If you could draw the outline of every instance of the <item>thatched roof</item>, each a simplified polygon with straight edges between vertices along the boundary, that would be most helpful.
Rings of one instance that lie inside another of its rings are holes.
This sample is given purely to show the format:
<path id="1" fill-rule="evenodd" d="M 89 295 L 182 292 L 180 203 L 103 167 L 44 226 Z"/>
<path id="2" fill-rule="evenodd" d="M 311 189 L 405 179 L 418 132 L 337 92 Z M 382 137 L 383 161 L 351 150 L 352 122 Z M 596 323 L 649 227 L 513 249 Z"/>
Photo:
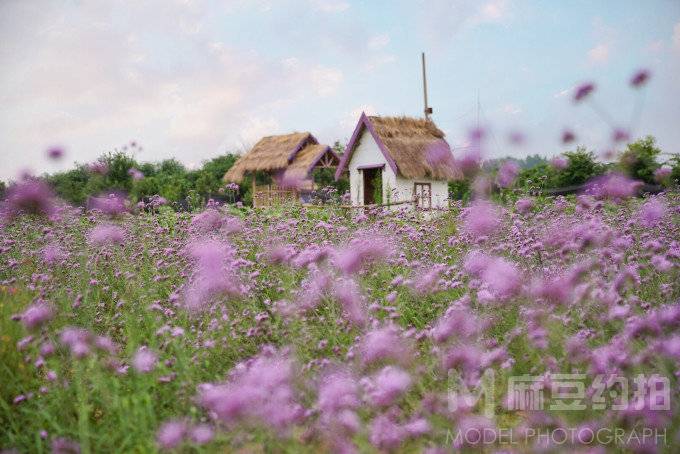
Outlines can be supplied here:
<path id="1" fill-rule="evenodd" d="M 242 182 L 245 173 L 260 171 L 273 171 L 285 169 L 295 158 L 298 152 L 302 150 L 307 144 L 318 144 L 318 142 L 311 133 L 307 132 L 297 133 L 264 137 L 247 153 L 240 158 L 229 170 L 224 177 L 224 181 Z"/>
<path id="2" fill-rule="evenodd" d="M 307 178 L 314 167 L 325 154 L 329 153 L 333 158 L 337 164 L 339 160 L 337 156 L 328 145 L 320 144 L 309 144 L 297 153 L 295 158 L 291 164 L 286 169 L 283 177 L 290 178 Z"/>
<path id="3" fill-rule="evenodd" d="M 320 144 L 312 134 L 308 132 L 264 137 L 247 153 L 240 158 L 229 170 L 224 177 L 224 181 L 242 182 L 245 174 L 257 171 L 276 172 L 285 171 L 284 177 L 304 179 L 308 177 L 311 171 L 322 158 L 327 154 L 337 163 L 340 158 L 332 151 L 328 145 Z"/>
<path id="4" fill-rule="evenodd" d="M 348 145 L 342 161 L 336 173 L 337 179 L 346 168 L 358 143 L 365 129 L 372 135 L 393 171 L 408 179 L 427 178 L 442 180 L 454 179 L 460 177 L 460 173 L 453 164 L 453 157 L 449 146 L 445 139 L 442 131 L 430 120 L 407 117 L 391 117 L 367 116 L 363 113 Z"/>

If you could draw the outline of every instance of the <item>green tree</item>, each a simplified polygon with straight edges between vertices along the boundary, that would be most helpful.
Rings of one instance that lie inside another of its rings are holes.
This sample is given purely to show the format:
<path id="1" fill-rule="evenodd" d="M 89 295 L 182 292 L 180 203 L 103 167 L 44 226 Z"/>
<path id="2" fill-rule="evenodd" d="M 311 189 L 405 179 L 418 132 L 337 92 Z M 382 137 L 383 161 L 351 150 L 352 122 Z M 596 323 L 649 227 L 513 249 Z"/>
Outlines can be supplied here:
<path id="1" fill-rule="evenodd" d="M 655 182 L 654 177 L 654 173 L 660 166 L 656 159 L 662 151 L 656 145 L 655 137 L 649 135 L 644 138 L 638 140 L 632 143 L 628 144 L 627 148 L 620 157 L 618 165 L 622 171 L 632 178 L 638 180 L 651 184 Z"/>
<path id="2" fill-rule="evenodd" d="M 90 179 L 90 173 L 84 165 L 79 165 L 74 169 L 57 173 L 46 177 L 47 182 L 52 186 L 55 192 L 59 197 L 68 202 L 75 205 L 84 205 L 89 195 L 87 191 L 87 186 Z"/>
<path id="3" fill-rule="evenodd" d="M 151 177 L 153 176 L 158 172 L 157 165 L 153 163 L 140 163 L 138 169 L 146 177 Z"/>
<path id="4" fill-rule="evenodd" d="M 558 173 L 555 168 L 545 161 L 529 168 L 523 168 L 518 175 L 516 186 L 527 189 L 543 189 L 556 187 L 558 185 L 557 180 Z"/>
<path id="5" fill-rule="evenodd" d="M 518 163 L 522 169 L 530 169 L 535 167 L 539 165 L 543 165 L 548 164 L 548 160 L 544 157 L 537 154 L 531 155 L 526 156 L 523 160 L 519 160 Z"/>
<path id="6" fill-rule="evenodd" d="M 172 202 L 179 202 L 185 199 L 191 187 L 191 186 L 185 174 L 175 173 L 163 173 L 156 176 L 158 180 L 158 194 Z"/>
<path id="7" fill-rule="evenodd" d="M 224 175 L 234 164 L 238 160 L 239 156 L 232 154 L 227 154 L 215 158 L 205 162 L 200 170 L 192 174 L 194 187 L 202 198 L 207 199 L 213 197 L 218 193 L 219 189 L 225 185 L 223 179 Z"/>
<path id="8" fill-rule="evenodd" d="M 670 178 L 671 184 L 676 185 L 676 186 L 680 185 L 680 153 L 671 154 L 671 158 L 666 162 L 671 168 L 671 173 Z"/>
<path id="9" fill-rule="evenodd" d="M 169 174 L 185 174 L 186 170 L 183 164 L 173 158 L 167 159 L 160 162 L 158 166 L 158 173 Z"/>
<path id="10" fill-rule="evenodd" d="M 205 170 L 202 170 L 195 173 L 195 178 L 193 182 L 193 186 L 196 191 L 201 198 L 206 199 L 210 198 L 215 192 L 216 194 L 222 182 L 213 175 Z"/>
<path id="11" fill-rule="evenodd" d="M 470 181 L 468 178 L 448 182 L 448 187 L 449 197 L 453 200 L 461 200 L 467 203 L 470 199 L 472 194 L 471 188 Z"/>
<path id="12" fill-rule="evenodd" d="M 313 170 L 312 177 L 318 188 L 331 187 L 336 189 L 338 194 L 341 195 L 349 189 L 349 183 L 347 178 L 343 177 L 336 181 L 335 178 L 335 168 L 318 168 Z"/>
<path id="13" fill-rule="evenodd" d="M 130 194 L 133 200 L 137 201 L 141 200 L 146 197 L 149 197 L 158 194 L 160 195 L 160 190 L 159 181 L 158 177 L 154 175 L 148 176 L 145 175 L 143 179 L 135 181 Z"/>
<path id="14" fill-rule="evenodd" d="M 223 178 L 225 173 L 232 167 L 239 158 L 239 156 L 235 154 L 230 153 L 228 154 L 222 155 L 205 162 L 202 167 L 202 170 L 212 175 L 216 180 L 221 182 Z"/>
<path id="15" fill-rule="evenodd" d="M 579 146 L 576 150 L 562 153 L 568 160 L 567 167 L 556 173 L 554 184 L 558 187 L 562 187 L 579 185 L 583 184 L 593 177 L 603 174 L 607 167 L 602 163 L 597 162 L 595 155 L 592 151 L 589 151 L 584 147 Z"/>

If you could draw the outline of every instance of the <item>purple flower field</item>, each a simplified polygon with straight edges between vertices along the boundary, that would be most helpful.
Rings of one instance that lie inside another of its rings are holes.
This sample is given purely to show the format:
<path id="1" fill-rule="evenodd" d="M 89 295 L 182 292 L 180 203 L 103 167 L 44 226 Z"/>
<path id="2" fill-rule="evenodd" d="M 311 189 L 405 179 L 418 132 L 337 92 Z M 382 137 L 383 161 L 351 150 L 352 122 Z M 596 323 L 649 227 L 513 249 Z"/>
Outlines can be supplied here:
<path id="1" fill-rule="evenodd" d="M 513 205 L 481 200 L 434 216 L 423 212 L 350 211 L 289 206 L 261 211 L 213 205 L 198 213 L 133 213 L 114 203 L 87 212 L 57 204 L 47 188 L 29 179 L 18 185 L 3 206 L 0 252 L 0 447 L 11 452 L 147 452 L 151 451 L 212 452 L 495 452 L 671 452 L 680 442 L 678 376 L 680 372 L 679 197 L 674 191 L 636 199 L 623 177 L 611 177 L 586 196 L 523 198 Z M 512 181 L 517 170 L 508 167 L 502 177 Z"/>

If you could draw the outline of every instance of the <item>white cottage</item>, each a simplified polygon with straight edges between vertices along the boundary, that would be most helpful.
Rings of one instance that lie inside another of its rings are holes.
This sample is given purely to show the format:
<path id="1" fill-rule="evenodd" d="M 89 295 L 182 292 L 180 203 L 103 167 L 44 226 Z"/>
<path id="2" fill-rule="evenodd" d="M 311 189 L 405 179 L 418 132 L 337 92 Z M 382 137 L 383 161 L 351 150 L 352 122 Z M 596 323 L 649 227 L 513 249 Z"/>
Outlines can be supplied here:
<path id="1" fill-rule="evenodd" d="M 405 117 L 390 117 L 368 116 L 363 112 L 336 171 L 336 179 L 340 178 L 344 172 L 349 172 L 351 203 L 356 206 L 380 203 L 397 207 L 414 205 L 405 202 L 415 201 L 415 205 L 424 209 L 448 207 L 448 181 L 460 177 L 454 166 L 451 150 L 444 138 L 444 134 L 430 120 Z"/>

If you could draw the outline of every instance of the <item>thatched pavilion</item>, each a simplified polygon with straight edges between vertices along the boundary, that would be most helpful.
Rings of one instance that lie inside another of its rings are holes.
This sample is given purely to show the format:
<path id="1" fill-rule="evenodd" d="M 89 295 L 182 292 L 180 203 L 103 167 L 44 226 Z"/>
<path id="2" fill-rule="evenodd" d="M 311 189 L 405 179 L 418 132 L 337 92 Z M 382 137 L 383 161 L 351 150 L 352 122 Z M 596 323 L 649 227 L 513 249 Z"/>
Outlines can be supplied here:
<path id="1" fill-rule="evenodd" d="M 338 165 L 339 159 L 329 146 L 318 143 L 317 139 L 309 132 L 296 133 L 264 137 L 247 153 L 241 157 L 225 175 L 224 180 L 228 182 L 242 183 L 246 174 L 252 175 L 253 193 L 253 203 L 255 207 L 272 205 L 280 202 L 298 200 L 305 201 L 311 192 L 316 189 L 312 173 L 315 168 L 333 168 Z"/>

